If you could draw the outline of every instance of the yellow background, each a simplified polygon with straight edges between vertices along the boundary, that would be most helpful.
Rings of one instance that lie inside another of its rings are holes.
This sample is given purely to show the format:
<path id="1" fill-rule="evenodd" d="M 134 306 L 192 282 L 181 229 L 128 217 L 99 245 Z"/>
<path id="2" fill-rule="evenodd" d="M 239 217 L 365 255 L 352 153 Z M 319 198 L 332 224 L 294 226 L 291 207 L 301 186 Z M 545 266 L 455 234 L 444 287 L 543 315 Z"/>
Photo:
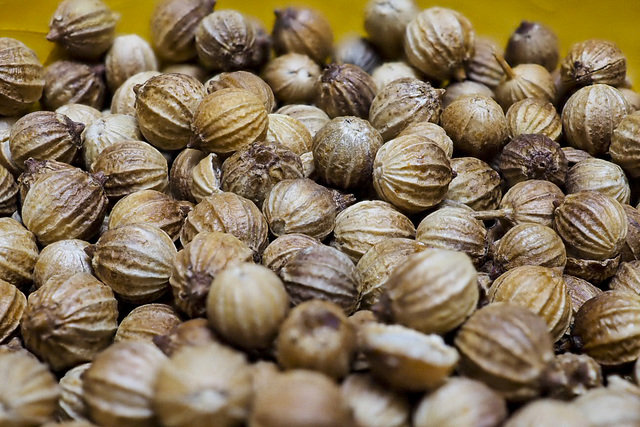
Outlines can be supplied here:
<path id="1" fill-rule="evenodd" d="M 637 81 L 640 75 L 640 0 L 558 0 L 503 0 L 493 1 L 471 0 L 445 0 L 438 2 L 418 1 L 423 8 L 436 5 L 454 8 L 465 14 L 474 24 L 478 34 L 490 36 L 503 44 L 522 19 L 539 20 L 553 27 L 562 41 L 562 55 L 566 52 L 571 43 L 589 38 L 605 38 L 616 42 L 629 58 L 629 68 L 632 79 Z M 57 4 L 56 0 L 0 0 L 0 35 L 20 39 L 37 52 L 41 60 L 46 62 L 50 55 L 52 44 L 47 42 L 44 37 L 48 30 L 48 21 Z M 362 11 L 365 1 L 313 0 L 292 2 L 267 0 L 220 0 L 215 9 L 232 8 L 260 17 L 270 29 L 273 21 L 273 9 L 291 4 L 307 4 L 323 10 L 329 17 L 337 37 L 351 31 L 363 32 Z M 111 6 L 122 14 L 118 29 L 120 33 L 138 33 L 148 38 L 149 18 L 154 1 L 144 0 L 106 0 Z"/>

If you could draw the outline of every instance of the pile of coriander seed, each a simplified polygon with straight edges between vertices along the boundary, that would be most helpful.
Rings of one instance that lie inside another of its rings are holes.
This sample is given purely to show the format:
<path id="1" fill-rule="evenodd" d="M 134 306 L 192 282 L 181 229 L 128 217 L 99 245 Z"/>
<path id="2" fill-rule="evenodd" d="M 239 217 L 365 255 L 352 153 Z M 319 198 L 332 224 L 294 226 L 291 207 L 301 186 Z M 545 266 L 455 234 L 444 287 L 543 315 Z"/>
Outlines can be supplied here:
<path id="1" fill-rule="evenodd" d="M 33 51 L 17 39 L 0 39 L 0 224 L 0 426 L 329 427 L 471 427 L 640 426 L 640 212 L 634 207 L 640 196 L 640 95 L 630 88 L 625 57 L 614 42 L 594 39 L 575 44 L 562 59 L 554 31 L 540 22 L 523 21 L 511 35 L 505 49 L 477 33 L 463 14 L 444 7 L 419 8 L 414 0 L 369 0 L 363 13 L 367 37 L 349 36 L 334 44 L 331 25 L 321 11 L 302 6 L 277 9 L 271 32 L 256 18 L 231 9 L 214 10 L 215 0 L 159 0 L 151 17 L 151 43 L 134 34 L 117 34 L 118 15 L 100 0 L 62 0 L 51 19 L 48 38 L 65 56 L 44 67 Z"/>

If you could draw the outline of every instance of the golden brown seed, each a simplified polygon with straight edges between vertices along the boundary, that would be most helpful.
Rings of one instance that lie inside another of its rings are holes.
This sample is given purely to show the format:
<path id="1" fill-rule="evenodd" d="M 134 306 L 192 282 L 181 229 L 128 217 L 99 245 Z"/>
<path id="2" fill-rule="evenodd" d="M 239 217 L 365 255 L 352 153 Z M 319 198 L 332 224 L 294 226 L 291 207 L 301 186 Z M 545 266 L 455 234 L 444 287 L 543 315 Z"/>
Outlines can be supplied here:
<path id="1" fill-rule="evenodd" d="M 243 263 L 226 268 L 216 275 L 211 284 L 207 299 L 207 316 L 211 328 L 227 341 L 246 350 L 269 348 L 286 316 L 289 309 L 289 298 L 282 282 L 275 273 L 263 266 L 249 263 Z"/>
<path id="2" fill-rule="evenodd" d="M 583 352 L 594 358 L 599 363 L 606 366 L 622 364 L 635 361 L 640 353 L 640 295 L 627 291 L 606 291 L 585 302 L 576 314 L 572 337 L 575 345 Z"/>
<path id="3" fill-rule="evenodd" d="M 350 64 L 358 66 L 366 72 L 370 74 L 374 69 L 380 65 L 381 59 L 374 45 L 368 39 L 354 35 L 347 35 L 340 40 L 333 50 L 332 57 L 332 61 L 340 65 L 345 64 Z"/>
<path id="4" fill-rule="evenodd" d="M 480 266 L 487 254 L 487 230 L 482 222 L 474 218 L 469 209 L 450 207 L 443 207 L 424 217 L 417 229 L 416 240 L 431 248 L 447 249 L 466 253 L 471 259 L 475 266 Z"/>
<path id="5" fill-rule="evenodd" d="M 550 28 L 539 22 L 535 22 L 523 20 L 518 27 L 511 35 L 508 42 L 505 53 L 505 59 L 510 65 L 515 66 L 522 64 L 538 64 L 543 66 L 550 72 L 554 71 L 558 65 L 559 55 L 559 44 L 557 35 Z"/>
<path id="6" fill-rule="evenodd" d="M 532 179 L 547 180 L 561 187 L 567 178 L 568 162 L 558 143 L 541 134 L 528 134 L 516 136 L 504 148 L 499 157 L 499 169 L 510 187 L 519 182 Z"/>
<path id="7" fill-rule="evenodd" d="M 153 405 L 162 425 L 176 427 L 198 426 L 212 424 L 225 427 L 239 425 L 248 416 L 252 389 L 252 371 L 243 354 L 215 343 L 204 346 L 183 348 L 174 354 L 159 370 L 154 390 Z"/>
<path id="8" fill-rule="evenodd" d="M 552 103 L 538 98 L 528 98 L 523 100 L 516 102 L 509 107 L 506 114 L 510 136 L 515 137 L 526 134 L 541 134 L 555 141 L 558 140 L 562 132 L 562 123 L 558 114 Z"/>
<path id="9" fill-rule="evenodd" d="M 203 317 L 206 313 L 206 300 L 212 282 L 220 271 L 226 268 L 233 266 L 239 263 L 252 261 L 254 252 L 237 238 L 230 234 L 218 232 L 201 232 L 179 252 L 174 261 L 170 281 L 176 306 L 190 317 Z"/>
<path id="10" fill-rule="evenodd" d="M 27 300 L 24 294 L 13 285 L 3 280 L 0 280 L 0 295 L 3 295 L 0 299 L 0 342 L 3 342 L 16 331 L 19 326 L 27 304 Z"/>
<path id="11" fill-rule="evenodd" d="M 472 57 L 474 48 L 475 34 L 472 24 L 466 17 L 454 10 L 440 7 L 432 7 L 421 12 L 407 25 L 404 42 L 404 50 L 410 64 L 417 68 L 429 77 L 439 80 L 447 80 L 453 77 L 461 81 L 464 77 L 464 66 Z"/>
<path id="12" fill-rule="evenodd" d="M 588 420 L 578 408 L 568 403 L 550 399 L 540 399 L 525 406 L 514 413 L 504 425 L 506 427 L 526 427 L 540 425 L 560 425 L 568 427 L 581 427 L 589 424 Z"/>
<path id="13" fill-rule="evenodd" d="M 216 71 L 230 71 L 255 68 L 262 64 L 257 64 L 254 52 L 258 47 L 256 29 L 246 16 L 236 10 L 222 10 L 210 13 L 201 20 L 195 31 L 195 41 L 197 54 L 200 61 L 206 68 Z"/>
<path id="14" fill-rule="evenodd" d="M 102 174 L 107 178 L 103 188 L 108 197 L 114 200 L 142 190 L 148 190 L 165 191 L 168 185 L 168 168 L 167 161 L 159 151 L 146 142 L 131 140 L 124 140 L 107 147 L 97 156 L 91 168 L 94 174 Z"/>
<path id="15" fill-rule="evenodd" d="M 158 61 L 154 52 L 150 44 L 139 36 L 135 34 L 117 36 L 105 57 L 105 73 L 107 83 L 112 93 L 116 90 L 130 77 L 144 71 L 158 71 Z"/>
<path id="16" fill-rule="evenodd" d="M 369 74 L 357 66 L 349 64 L 340 65 L 331 63 L 322 73 L 315 85 L 316 94 L 314 103 L 332 118 L 343 116 L 354 116 L 362 118 L 368 118 L 371 104 L 376 94 L 375 85 Z"/>
<path id="17" fill-rule="evenodd" d="M 481 158 L 489 158 L 503 147 L 508 136 L 507 122 L 501 107 L 491 98 L 481 95 L 465 95 L 453 102 L 443 111 L 441 119 L 442 126 L 453 141 L 456 149 L 464 153 Z"/>
<path id="18" fill-rule="evenodd" d="M 541 390 L 541 379 L 548 370 L 554 357 L 552 341 L 548 331 L 548 327 L 544 320 L 526 308 L 507 303 L 492 303 L 476 312 L 459 330 L 455 339 L 455 343 L 461 357 L 458 369 L 463 375 L 483 382 L 510 401 L 528 400 L 540 394 Z"/>
<path id="19" fill-rule="evenodd" d="M 466 73 L 469 80 L 483 84 L 493 90 L 499 85 L 505 74 L 505 72 L 496 59 L 494 53 L 502 54 L 502 47 L 500 46 L 491 39 L 484 37 L 476 37 L 474 45 L 474 52 L 466 67 Z"/>
<path id="20" fill-rule="evenodd" d="M 0 373 L 3 379 L 3 384 L 0 390 L 0 400 L 2 407 L 0 414 L 0 423 L 9 426 L 39 426 L 55 417 L 57 402 L 60 392 L 56 379 L 47 367 L 30 354 L 23 351 L 9 352 L 0 354 Z"/>
<path id="21" fill-rule="evenodd" d="M 30 158 L 38 160 L 56 160 L 70 164 L 75 158 L 81 146 L 81 134 L 84 129 L 84 125 L 74 122 L 67 117 L 53 112 L 39 111 L 24 116 L 12 126 L 10 137 L 10 149 L 12 159 L 20 168 L 24 169 L 24 162 Z"/>
<path id="22" fill-rule="evenodd" d="M 638 135 L 640 134 L 640 112 L 636 112 L 630 114 L 623 118 L 614 130 L 611 139 L 611 144 L 609 148 L 609 153 L 613 161 L 624 169 L 631 177 L 636 178 L 640 175 L 640 168 L 638 168 L 638 162 L 640 159 L 640 139 Z"/>
<path id="23" fill-rule="evenodd" d="M 630 190 L 629 183 L 621 167 L 614 163 L 604 160 L 595 158 L 591 158 L 576 163 L 568 172 L 565 183 L 567 194 L 576 193 L 583 191 L 597 191 L 607 195 L 615 199 L 622 204 L 628 204 L 630 200 Z"/>
<path id="24" fill-rule="evenodd" d="M 283 10 L 278 8 L 275 12 L 275 20 L 272 33 L 274 48 L 277 54 L 297 53 L 306 55 L 319 63 L 324 63 L 326 59 L 331 53 L 333 41 L 333 35 L 330 23 L 320 10 L 307 7 L 290 7 Z"/>
<path id="25" fill-rule="evenodd" d="M 414 240 L 405 238 L 389 238 L 379 242 L 374 245 L 361 257 L 356 266 L 361 278 L 360 285 L 358 291 L 362 299 L 362 307 L 369 308 L 375 306 L 380 300 L 387 287 L 387 282 L 392 273 L 395 268 L 403 263 L 412 254 L 425 250 L 429 247 Z"/>
<path id="26" fill-rule="evenodd" d="M 353 117 L 338 117 L 326 124 L 315 136 L 313 140 L 313 154 L 316 171 L 322 180 L 329 185 L 344 189 L 357 187 L 370 181 L 376 153 L 383 143 L 383 139 L 379 133 L 368 121 Z"/>
<path id="27" fill-rule="evenodd" d="M 307 247 L 320 244 L 318 240 L 312 237 L 302 234 L 293 233 L 283 235 L 273 240 L 265 250 L 262 257 L 262 264 L 278 274 L 282 268 L 298 251 Z"/>
<path id="28" fill-rule="evenodd" d="M 565 156 L 569 162 L 569 166 L 577 163 L 580 161 L 591 158 L 593 157 L 590 154 L 583 150 L 572 147 L 562 147 L 562 151 L 564 152 Z"/>
<path id="29" fill-rule="evenodd" d="M 191 194 L 197 203 L 203 199 L 213 194 L 220 193 L 221 191 L 221 178 L 222 172 L 221 168 L 222 164 L 220 159 L 215 153 L 211 153 L 200 161 L 191 171 Z"/>
<path id="30" fill-rule="evenodd" d="M 242 89 L 236 89 L 230 88 L 217 91 L 205 97 L 195 112 L 192 124 L 192 128 L 194 132 L 193 148 L 198 148 L 208 153 L 213 152 L 217 154 L 230 154 L 265 136 L 268 125 L 268 116 L 266 108 L 260 99 L 252 93 Z"/>
<path id="31" fill-rule="evenodd" d="M 515 66 L 511 68 L 502 57 L 496 56 L 499 63 L 505 72 L 505 77 L 495 89 L 495 97 L 498 102 L 506 112 L 510 106 L 519 101 L 529 98 L 539 98 L 551 102 L 555 101 L 556 95 L 556 88 L 551 74 L 543 66 L 536 64 L 523 64 Z"/>
<path id="32" fill-rule="evenodd" d="M 154 337 L 153 340 L 154 344 L 160 348 L 167 356 L 171 356 L 179 350 L 186 347 L 193 346 L 204 346 L 218 341 L 214 335 L 213 331 L 209 328 L 207 319 L 202 318 L 198 318 L 182 322 L 166 334 Z"/>
<path id="33" fill-rule="evenodd" d="M 609 388 L 599 388 L 592 390 L 576 399 L 573 404 L 585 415 L 590 425 L 597 427 L 604 427 L 617 425 L 624 426 L 631 426 L 640 423 L 640 410 L 638 404 L 638 396 L 623 390 L 613 390 Z"/>
<path id="34" fill-rule="evenodd" d="M 0 218 L 0 279 L 5 281 L 15 286 L 20 287 L 31 282 L 34 268 L 38 257 L 38 248 L 36 242 L 35 236 L 17 221 L 11 218 Z"/>
<path id="35" fill-rule="evenodd" d="M 245 71 L 236 71 L 234 72 L 224 72 L 217 75 L 208 80 L 205 85 L 208 95 L 218 90 L 228 88 L 237 88 L 246 90 L 253 93 L 262 100 L 268 113 L 274 111 L 275 103 L 274 93 L 267 83 L 255 74 Z"/>
<path id="36" fill-rule="evenodd" d="M 342 378 L 349 373 L 356 350 L 356 334 L 355 330 L 340 307 L 327 301 L 311 300 L 302 303 L 294 308 L 280 327 L 276 343 L 276 348 L 278 363 L 285 369 L 307 369 L 317 371 L 336 379 Z"/>
<path id="37" fill-rule="evenodd" d="M 533 222 L 551 227 L 553 222 L 555 208 L 562 204 L 565 196 L 558 186 L 548 181 L 532 180 L 517 183 L 505 194 L 500 203 L 500 208 L 506 215 L 506 219 L 513 224 L 517 224 L 525 222 Z"/>
<path id="38" fill-rule="evenodd" d="M 80 363 L 91 361 L 95 355 L 110 345 L 117 328 L 117 302 L 111 289 L 87 273 L 78 273 L 69 277 L 56 277 L 51 279 L 35 292 L 29 295 L 26 311 L 21 322 L 21 331 L 27 347 L 49 364 L 53 370 L 58 371 L 72 367 Z"/>
<path id="39" fill-rule="evenodd" d="M 102 234 L 95 247 L 92 262 L 96 276 L 113 289 L 123 300 L 135 303 L 142 303 L 151 302 L 167 290 L 172 265 L 177 251 L 170 237 L 163 230 L 148 224 L 132 224 L 109 230 Z"/>
<path id="40" fill-rule="evenodd" d="M 571 301 L 562 277 L 562 272 L 557 269 L 539 266 L 525 265 L 510 269 L 495 280 L 490 288 L 488 296 L 491 302 L 506 302 L 522 306 L 539 315 L 547 324 L 554 341 L 559 340 L 569 327 L 572 315 L 572 308 Z"/>
<path id="41" fill-rule="evenodd" d="M 312 59 L 305 55 L 294 53 L 290 53 L 277 57 L 268 62 L 263 72 L 263 78 L 267 82 L 274 92 L 276 98 L 285 103 L 304 103 L 311 102 L 314 98 L 316 93 L 315 84 L 322 72 L 321 68 Z"/>
<path id="42" fill-rule="evenodd" d="M 201 20 L 212 11 L 215 4 L 215 0 L 164 0 L 157 3 L 152 13 L 151 20 L 151 38 L 155 49 L 160 59 L 170 62 L 177 62 L 186 61 L 196 56 L 195 43 L 195 31 Z"/>
<path id="43" fill-rule="evenodd" d="M 169 181 L 171 192 L 174 198 L 191 202 L 196 202 L 191 192 L 191 187 L 193 179 L 192 172 L 199 162 L 206 157 L 206 154 L 199 150 L 188 148 L 180 152 L 173 162 L 170 172 Z"/>
<path id="44" fill-rule="evenodd" d="M 42 100 L 42 105 L 48 109 L 54 110 L 64 105 L 71 103 L 76 103 L 88 105 L 97 109 L 101 109 L 104 103 L 105 98 L 106 86 L 103 79 L 104 68 L 100 66 L 92 66 L 79 62 L 62 60 L 51 63 L 45 70 L 45 85 Z"/>
<path id="45" fill-rule="evenodd" d="M 573 313 L 575 315 L 579 309 L 585 302 L 603 292 L 601 289 L 593 285 L 589 282 L 583 279 L 569 275 L 564 275 L 563 279 L 567 288 L 568 293 L 571 298 Z"/>
<path id="46" fill-rule="evenodd" d="M 83 391 L 91 419 L 102 425 L 135 426 L 152 426 L 156 424 L 153 405 L 154 385 L 160 369 L 167 359 L 159 349 L 151 344 L 139 341 L 127 341 L 114 344 L 97 356 L 83 376 Z"/>
<path id="47" fill-rule="evenodd" d="M 634 261 L 628 262 L 624 262 L 619 265 L 615 274 L 609 283 L 609 287 L 613 290 L 628 291 L 640 294 L 640 261 Z"/>
<path id="48" fill-rule="evenodd" d="M 452 177 L 451 167 L 446 153 L 437 145 L 418 135 L 407 135 L 398 137 L 387 143 L 379 149 L 373 164 L 373 185 L 379 197 L 405 212 L 414 213 L 421 212 L 434 206 L 441 202 L 445 195 Z"/>
<path id="49" fill-rule="evenodd" d="M 442 99 L 442 107 L 445 108 L 461 96 L 472 94 L 478 94 L 490 97 L 494 97 L 494 94 L 492 90 L 483 84 L 468 80 L 454 83 L 448 85 Z"/>
<path id="50" fill-rule="evenodd" d="M 415 226 L 407 217 L 399 212 L 391 205 L 382 201 L 362 201 L 345 209 L 337 215 L 334 233 L 334 246 L 348 256 L 355 263 L 374 245 L 389 238 L 415 238 Z"/>
<path id="51" fill-rule="evenodd" d="M 403 42 L 405 35 L 405 30 L 407 25 L 419 12 L 419 7 L 414 0 L 372 0 L 367 2 L 364 12 L 364 26 L 369 39 L 380 51 L 385 58 L 396 58 L 402 55 L 403 51 Z"/>
<path id="52" fill-rule="evenodd" d="M 106 214 L 108 201 L 102 184 L 103 177 L 91 175 L 77 168 L 71 168 L 54 173 L 44 173 L 36 177 L 22 204 L 22 218 L 25 225 L 38 239 L 41 244 L 46 245 L 60 240 L 75 239 L 87 240 L 95 236 Z"/>
<path id="53" fill-rule="evenodd" d="M 59 380 L 60 396 L 58 402 L 58 417 L 63 420 L 77 420 L 79 423 L 88 418 L 87 408 L 83 398 L 82 382 L 83 384 L 82 376 L 89 367 L 91 363 L 87 363 L 77 366 L 67 371 L 63 377 Z M 76 427 L 91 427 L 85 425 Z"/>
<path id="54" fill-rule="evenodd" d="M 375 381 L 373 377 L 367 374 L 351 374 L 342 382 L 341 389 L 343 398 L 352 411 L 356 425 L 363 427 L 406 427 L 409 421 L 410 411 L 409 404 L 405 396 L 390 389 Z"/>
<path id="55" fill-rule="evenodd" d="M 363 324 L 359 331 L 360 346 L 371 366 L 372 373 L 379 379 L 395 388 L 411 391 L 421 391 L 435 389 L 451 374 L 459 358 L 458 352 L 452 347 L 448 346 L 440 336 L 434 334 L 426 335 L 415 330 L 398 325 L 386 325 L 374 322 Z"/>
<path id="56" fill-rule="evenodd" d="M 298 155 L 283 145 L 273 142 L 255 142 L 238 151 L 224 161 L 222 165 L 222 190 L 233 192 L 254 202 L 260 208 L 267 195 L 273 186 L 279 182 L 288 179 L 303 178 L 303 170 L 301 161 Z M 196 179 L 194 174 L 194 184 Z"/>
<path id="57" fill-rule="evenodd" d="M 108 219 L 108 228 L 111 229 L 126 225 L 144 223 L 156 226 L 166 232 L 174 241 L 178 238 L 184 222 L 187 215 L 191 209 L 191 207 L 175 200 L 163 193 L 153 190 L 143 190 L 131 194 L 119 200 L 113 207 Z"/>
<path id="58" fill-rule="evenodd" d="M 481 382 L 464 378 L 451 378 L 443 385 L 432 393 L 425 396 L 420 402 L 413 415 L 413 426 L 418 427 L 452 427 L 465 425 L 470 426 L 497 427 L 507 418 L 507 410 L 504 398 Z"/>
<path id="59" fill-rule="evenodd" d="M 302 370 L 294 370 L 276 374 L 271 377 L 267 385 L 258 387 L 255 394 L 253 407 L 248 425 L 264 427 L 292 427 L 304 425 L 321 427 L 342 426 L 351 424 L 351 416 L 347 404 L 343 400 L 338 385 L 324 375 L 310 371 Z M 307 404 L 314 401 L 313 405 Z"/>
<path id="60" fill-rule="evenodd" d="M 599 84 L 582 88 L 573 94 L 566 103 L 562 112 L 563 132 L 569 145 L 586 151 L 593 156 L 602 155 L 608 151 L 614 130 L 625 116 L 631 112 L 629 105 L 626 100 L 618 90 L 610 86 Z"/>
<path id="61" fill-rule="evenodd" d="M 402 264 L 394 270 L 387 283 L 390 314 L 395 321 L 424 333 L 445 333 L 452 330 L 464 322 L 467 317 L 475 311 L 479 298 L 477 279 L 477 273 L 469 257 L 465 253 L 439 249 L 427 249 L 411 256 Z"/>
<path id="62" fill-rule="evenodd" d="M 566 195 L 564 202 L 555 210 L 553 227 L 563 240 L 567 249 L 567 253 L 572 256 L 592 260 L 600 261 L 616 257 L 624 245 L 628 229 L 626 215 L 621 204 L 614 199 L 599 192 L 590 191 Z"/>
<path id="63" fill-rule="evenodd" d="M 114 93 L 111 102 L 111 106 L 110 110 L 112 114 L 125 114 L 136 117 L 136 109 L 135 104 L 137 96 L 134 89 L 137 85 L 142 85 L 151 78 L 159 75 L 160 73 L 156 71 L 144 71 L 128 78 Z"/>
<path id="64" fill-rule="evenodd" d="M 626 58 L 619 48 L 614 42 L 602 40 L 593 39 L 577 43 L 572 46 L 568 55 L 561 61 L 561 70 L 562 82 L 570 87 L 575 86 L 584 86 L 594 84 L 608 84 L 614 86 L 620 85 L 626 79 Z"/>
<path id="65" fill-rule="evenodd" d="M 440 117 L 441 109 L 441 98 L 444 93 L 443 89 L 434 89 L 429 83 L 411 78 L 397 79 L 387 85 L 378 92 L 371 105 L 369 117 L 370 122 L 380 133 L 386 142 L 394 138 L 410 124 L 421 122 L 430 122 L 437 123 Z"/>
<path id="66" fill-rule="evenodd" d="M 359 274 L 352 261 L 344 254 L 338 250 L 324 245 L 314 245 L 298 251 L 280 271 L 279 275 L 283 280 L 291 301 L 295 305 L 310 299 L 319 299 L 335 303 L 339 306 L 348 314 L 354 312 L 359 303 L 358 295 L 359 279 Z"/>
<path id="67" fill-rule="evenodd" d="M 3 36 L 0 40 L 0 69 L 2 76 L 0 83 L 3 88 L 0 92 L 0 115 L 16 115 L 24 112 L 41 97 L 45 83 L 44 76 L 44 69 L 35 53 L 20 41 Z"/>
<path id="68" fill-rule="evenodd" d="M 301 155 L 312 150 L 312 138 L 311 134 L 304 123 L 293 117 L 282 114 L 269 114 L 268 118 L 269 122 L 267 132 L 264 141 L 277 143 L 283 145 L 297 154 Z M 323 124 L 315 124 L 320 128 L 330 120 L 323 111 L 309 105 L 308 108 L 314 108 L 310 113 L 318 116 L 314 120 L 318 120 Z"/>
<path id="69" fill-rule="evenodd" d="M 450 182 L 444 198 L 450 200 L 464 204 L 475 210 L 481 211 L 498 208 L 502 195 L 500 175 L 485 162 L 473 157 L 460 157 L 451 159 L 450 164 L 455 176 Z"/>
<path id="70" fill-rule="evenodd" d="M 498 241 L 494 250 L 494 258 L 498 271 L 502 272 L 526 265 L 563 269 L 567 260 L 565 247 L 561 239 L 554 230 L 544 225 L 532 223 L 522 223 L 513 227 Z"/>
<path id="71" fill-rule="evenodd" d="M 401 60 L 396 62 L 386 62 L 374 69 L 371 75 L 376 87 L 376 93 L 378 93 L 392 81 L 402 78 L 411 78 L 420 79 L 421 75 L 417 70 Z"/>
<path id="72" fill-rule="evenodd" d="M 56 43 L 71 55 L 82 59 L 97 59 L 111 47 L 115 37 L 115 28 L 119 18 L 119 14 L 112 12 L 106 4 L 100 0 L 64 0 L 59 4 L 50 21 L 49 26 L 50 31 L 47 35 L 47 40 Z"/>
<path id="73" fill-rule="evenodd" d="M 69 240 L 61 240 L 47 246 L 41 251 L 34 268 L 33 278 L 34 286 L 39 289 L 42 286 L 50 279 L 54 277 L 69 277 L 77 273 L 85 273 L 92 274 L 91 258 L 86 254 L 85 249 L 91 245 L 88 242 L 76 239 Z"/>
<path id="74" fill-rule="evenodd" d="M 123 318 L 119 325 L 114 338 L 114 342 L 132 340 L 145 341 L 152 344 L 154 337 L 164 335 L 181 323 L 180 318 L 173 308 L 165 304 L 144 304 L 133 309 L 127 316 Z"/>
<path id="75" fill-rule="evenodd" d="M 278 115 L 285 115 L 297 120 L 309 131 L 311 138 L 327 123 L 330 121 L 329 116 L 322 110 L 314 106 L 299 104 L 291 104 L 284 106 L 277 110 L 275 115 L 269 115 L 269 125 L 271 132 L 268 131 L 267 138 L 270 138 L 270 132 L 275 138 L 279 134 L 273 126 L 273 122 L 279 119 L 283 119 Z M 296 129 L 296 133 L 301 133 L 299 138 L 306 141 L 306 134 L 302 131 Z M 297 122 L 292 122 L 291 127 L 297 126 Z M 311 148 L 311 140 L 305 146 Z M 296 150 L 292 150 L 299 154 Z"/>
<path id="76" fill-rule="evenodd" d="M 85 129 L 82 134 L 82 156 L 84 161 L 85 169 L 90 170 L 93 163 L 99 154 L 107 147 L 123 140 L 142 140 L 142 135 L 140 132 L 136 118 L 129 115 L 119 114 L 107 114 L 95 120 L 89 125 Z"/>
<path id="77" fill-rule="evenodd" d="M 254 256 L 259 256 L 264 250 L 268 243 L 268 233 L 269 229 L 265 218 L 253 202 L 240 196 L 227 192 L 222 192 L 203 199 L 188 215 L 182 230 L 180 240 L 184 247 L 199 233 L 205 231 L 217 231 L 232 234 L 254 251 Z"/>
<path id="78" fill-rule="evenodd" d="M 135 108 L 140 130 L 146 139 L 159 149 L 172 150 L 185 148 L 194 136 L 192 128 L 192 124 L 198 107 L 206 95 L 204 85 L 194 78 L 183 74 L 163 74 L 149 78 L 142 85 L 133 87 L 136 94 Z"/>

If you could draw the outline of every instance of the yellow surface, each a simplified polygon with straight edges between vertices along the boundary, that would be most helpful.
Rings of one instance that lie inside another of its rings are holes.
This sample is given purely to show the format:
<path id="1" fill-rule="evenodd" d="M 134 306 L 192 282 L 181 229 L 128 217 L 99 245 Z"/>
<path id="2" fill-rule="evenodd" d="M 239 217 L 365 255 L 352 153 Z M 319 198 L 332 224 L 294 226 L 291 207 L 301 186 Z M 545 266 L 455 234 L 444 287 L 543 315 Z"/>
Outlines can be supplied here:
<path id="1" fill-rule="evenodd" d="M 437 5 L 457 9 L 466 15 L 474 24 L 478 33 L 492 37 L 503 44 L 522 19 L 539 20 L 554 28 L 562 41 L 562 54 L 566 52 L 571 43 L 589 38 L 605 38 L 616 42 L 629 58 L 629 69 L 632 80 L 640 81 L 640 37 L 638 29 L 640 14 L 640 0 L 501 0 L 493 1 L 471 0 L 444 0 L 439 2 L 418 1 L 423 8 Z M 0 0 L 0 35 L 20 39 L 37 52 L 41 60 L 47 62 L 53 45 L 45 40 L 49 18 L 57 6 L 56 0 Z M 273 8 L 294 4 L 306 4 L 323 10 L 330 19 L 337 37 L 350 31 L 363 32 L 362 13 L 365 0 L 313 0 L 292 2 L 267 0 L 219 0 L 216 9 L 232 8 L 260 17 L 270 29 L 273 21 Z M 118 29 L 120 33 L 137 33 L 148 38 L 149 18 L 154 1 L 144 0 L 108 0 L 107 3 L 122 14 Z"/>

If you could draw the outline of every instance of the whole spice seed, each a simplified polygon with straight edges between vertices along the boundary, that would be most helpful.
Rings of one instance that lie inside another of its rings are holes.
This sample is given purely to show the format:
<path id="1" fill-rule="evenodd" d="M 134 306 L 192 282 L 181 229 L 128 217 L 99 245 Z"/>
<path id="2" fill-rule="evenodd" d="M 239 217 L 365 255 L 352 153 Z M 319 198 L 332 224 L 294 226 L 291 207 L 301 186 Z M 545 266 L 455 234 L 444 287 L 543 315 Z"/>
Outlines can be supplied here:
<path id="1" fill-rule="evenodd" d="M 387 283 L 387 292 L 390 314 L 395 321 L 424 333 L 445 333 L 452 330 L 464 322 L 467 317 L 475 311 L 479 297 L 477 282 L 477 273 L 469 257 L 463 253 L 440 249 L 428 249 L 410 256 L 403 264 L 394 270 Z"/>
<path id="2" fill-rule="evenodd" d="M 354 116 L 362 118 L 369 118 L 369 111 L 372 101 L 376 95 L 374 82 L 366 72 L 357 66 L 349 64 L 342 65 L 330 64 L 323 72 L 317 81 L 315 86 L 316 94 L 314 103 L 332 118 L 340 116 Z"/>
<path id="3" fill-rule="evenodd" d="M 371 0 L 367 2 L 364 11 L 364 27 L 371 41 L 381 52 L 385 57 L 390 59 L 397 58 L 401 56 L 406 27 L 419 11 L 419 7 L 415 0 Z"/>
<path id="4" fill-rule="evenodd" d="M 0 70 L 2 74 L 0 81 L 3 88 L 0 92 L 0 115 L 14 115 L 24 112 L 41 97 L 45 83 L 44 69 L 35 53 L 20 41 L 11 38 L 4 37 L 0 39 Z"/>
<path id="5" fill-rule="evenodd" d="M 306 55 L 322 65 L 331 52 L 333 41 L 333 33 L 330 24 L 321 11 L 307 7 L 290 7 L 288 8 L 275 10 L 275 20 L 272 33 L 274 49 L 279 56 L 288 53 L 297 53 Z"/>
<path id="6" fill-rule="evenodd" d="M 460 80 L 464 79 L 465 74 L 464 67 L 473 54 L 475 34 L 472 24 L 465 16 L 451 9 L 436 7 L 432 7 L 421 12 L 407 25 L 404 42 L 404 50 L 410 64 L 432 78 L 442 80 L 453 78 Z"/>
<path id="7" fill-rule="evenodd" d="M 526 21 L 522 21 L 517 29 L 512 34 L 508 42 L 505 53 L 505 59 L 510 65 L 515 66 L 522 64 L 538 64 L 543 66 L 550 72 L 554 71 L 558 65 L 559 55 L 559 44 L 558 37 L 550 28 L 539 22 Z"/>
<path id="8" fill-rule="evenodd" d="M 87 273 L 78 273 L 69 277 L 56 277 L 51 279 L 35 292 L 30 294 L 24 316 L 21 322 L 21 330 L 27 347 L 46 361 L 53 370 L 58 371 L 72 367 L 80 363 L 91 361 L 94 356 L 111 344 L 117 327 L 117 302 L 111 289 Z"/>
<path id="9" fill-rule="evenodd" d="M 431 122 L 436 123 L 440 120 L 441 106 L 441 99 L 444 92 L 442 89 L 434 89 L 430 84 L 416 79 L 405 78 L 395 80 L 387 85 L 378 92 L 373 100 L 369 113 L 369 120 L 386 141 L 394 138 L 410 124 L 421 122 Z"/>
<path id="10" fill-rule="evenodd" d="M 103 106 L 106 93 L 106 86 L 103 80 L 104 68 L 100 66 L 90 66 L 84 63 L 62 60 L 51 63 L 45 70 L 45 83 L 43 95 L 41 101 L 46 108 L 53 110 L 70 103 L 76 103 L 91 106 L 99 110 Z"/>
<path id="11" fill-rule="evenodd" d="M 49 26 L 50 30 L 47 36 L 47 40 L 57 43 L 72 56 L 85 59 L 97 59 L 110 48 L 115 38 L 115 28 L 119 18 L 119 14 L 115 13 L 101 0 L 63 0 L 58 6 L 51 19 Z"/>
<path id="12" fill-rule="evenodd" d="M 163 60 L 173 62 L 188 61 L 196 56 L 195 41 L 195 31 L 201 20 L 212 11 L 216 0 L 164 0 L 158 2 L 151 15 L 151 38 L 157 55 Z"/>

